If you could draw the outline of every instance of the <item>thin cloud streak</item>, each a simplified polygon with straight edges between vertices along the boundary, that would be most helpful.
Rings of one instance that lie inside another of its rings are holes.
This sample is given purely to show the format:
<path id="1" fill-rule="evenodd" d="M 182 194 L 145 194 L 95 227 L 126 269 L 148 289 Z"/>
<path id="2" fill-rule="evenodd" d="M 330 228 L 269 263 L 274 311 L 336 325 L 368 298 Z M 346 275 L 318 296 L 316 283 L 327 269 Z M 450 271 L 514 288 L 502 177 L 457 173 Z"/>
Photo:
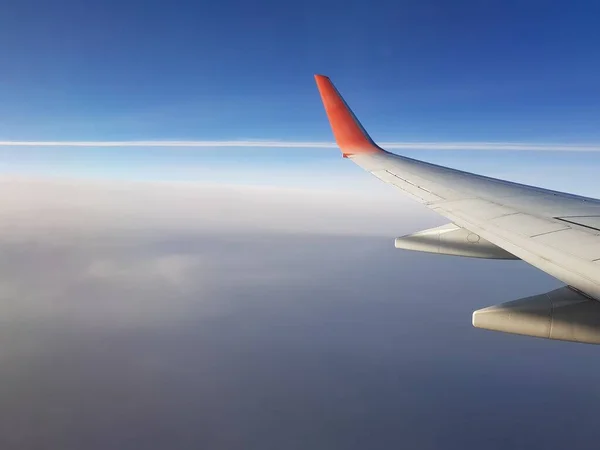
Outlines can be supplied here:
<path id="1" fill-rule="evenodd" d="M 200 141 L 196 140 L 184 141 L 137 140 L 135 141 L 0 141 L 0 147 L 85 147 L 89 148 L 118 147 L 151 147 L 222 148 L 312 148 L 325 149 L 338 147 L 335 143 L 322 141 L 294 141 L 272 140 L 246 140 Z M 495 150 L 510 151 L 561 151 L 594 152 L 600 151 L 600 144 L 594 145 L 581 145 L 507 142 L 380 142 L 381 146 L 386 149 L 419 150 L 474 150 L 491 151 Z"/>

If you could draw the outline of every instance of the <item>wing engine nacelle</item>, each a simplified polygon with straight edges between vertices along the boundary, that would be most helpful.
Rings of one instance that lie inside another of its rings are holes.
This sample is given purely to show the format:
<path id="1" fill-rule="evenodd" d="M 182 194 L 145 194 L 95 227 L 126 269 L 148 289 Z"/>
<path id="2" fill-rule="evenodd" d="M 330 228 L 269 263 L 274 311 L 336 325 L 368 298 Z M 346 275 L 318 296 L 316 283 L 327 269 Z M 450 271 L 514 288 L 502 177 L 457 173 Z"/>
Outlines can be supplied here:
<path id="1" fill-rule="evenodd" d="M 600 344 L 600 302 L 587 297 L 569 287 L 565 287 L 543 294 L 525 298 L 477 310 L 473 314 L 473 326 L 480 328 L 516 334 L 560 340 L 585 343 Z"/>
<path id="2" fill-rule="evenodd" d="M 422 231 L 401 237 L 395 238 L 395 247 L 401 249 L 441 254 L 469 257 L 493 259 L 520 259 L 515 256 L 467 229 L 462 228 L 452 223 Z"/>

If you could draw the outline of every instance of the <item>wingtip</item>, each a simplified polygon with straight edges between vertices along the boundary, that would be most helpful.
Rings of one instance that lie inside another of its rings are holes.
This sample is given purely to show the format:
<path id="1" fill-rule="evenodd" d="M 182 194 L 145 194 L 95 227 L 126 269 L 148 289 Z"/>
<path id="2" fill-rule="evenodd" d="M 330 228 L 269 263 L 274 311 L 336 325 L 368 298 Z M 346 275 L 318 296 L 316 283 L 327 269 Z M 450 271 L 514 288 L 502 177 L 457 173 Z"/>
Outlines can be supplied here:
<path id="1" fill-rule="evenodd" d="M 382 151 L 373 141 L 343 99 L 330 79 L 327 75 L 315 74 L 314 77 L 336 141 L 344 157 L 359 154 L 370 153 Z"/>
<path id="2" fill-rule="evenodd" d="M 333 85 L 330 78 L 328 76 L 321 74 L 315 74 L 314 77 L 316 83 L 319 90 L 320 91 L 329 89 L 328 88 L 328 86 Z"/>

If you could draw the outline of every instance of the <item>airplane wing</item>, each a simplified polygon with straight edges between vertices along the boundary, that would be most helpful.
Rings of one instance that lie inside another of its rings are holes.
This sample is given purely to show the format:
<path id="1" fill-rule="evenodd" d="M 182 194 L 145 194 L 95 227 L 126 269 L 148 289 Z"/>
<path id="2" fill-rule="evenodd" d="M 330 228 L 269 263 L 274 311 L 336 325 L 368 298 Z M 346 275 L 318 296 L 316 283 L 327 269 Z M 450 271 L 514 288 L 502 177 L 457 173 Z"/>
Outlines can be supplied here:
<path id="1" fill-rule="evenodd" d="M 380 148 L 367 133 L 328 77 L 316 74 L 315 79 L 336 141 L 343 155 L 381 180 L 396 187 L 417 201 L 448 219 L 450 224 L 395 239 L 396 248 L 482 258 L 521 259 L 565 283 L 565 287 L 547 293 L 478 310 L 473 313 L 473 326 L 512 333 L 562 340 L 600 344 L 600 200 L 520 184 L 474 174 L 421 161 L 391 153 Z"/>

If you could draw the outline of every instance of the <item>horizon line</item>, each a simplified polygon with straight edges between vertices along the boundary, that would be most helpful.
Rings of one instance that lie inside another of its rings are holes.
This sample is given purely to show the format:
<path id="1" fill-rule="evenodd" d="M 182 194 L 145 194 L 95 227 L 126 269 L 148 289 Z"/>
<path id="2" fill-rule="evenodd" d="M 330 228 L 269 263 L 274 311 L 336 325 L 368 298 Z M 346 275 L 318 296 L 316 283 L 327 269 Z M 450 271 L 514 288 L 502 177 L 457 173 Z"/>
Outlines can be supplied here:
<path id="1" fill-rule="evenodd" d="M 211 148 L 312 148 L 322 149 L 337 148 L 337 143 L 324 141 L 295 141 L 273 140 L 130 140 L 108 141 L 14 141 L 6 140 L 0 142 L 0 147 L 81 147 L 85 148 L 132 147 L 164 147 Z M 600 144 L 559 144 L 537 143 L 507 142 L 439 142 L 435 141 L 423 142 L 396 141 L 394 142 L 380 142 L 380 146 L 386 149 L 421 150 L 489 150 L 528 151 L 562 151 L 593 152 L 600 151 Z"/>

